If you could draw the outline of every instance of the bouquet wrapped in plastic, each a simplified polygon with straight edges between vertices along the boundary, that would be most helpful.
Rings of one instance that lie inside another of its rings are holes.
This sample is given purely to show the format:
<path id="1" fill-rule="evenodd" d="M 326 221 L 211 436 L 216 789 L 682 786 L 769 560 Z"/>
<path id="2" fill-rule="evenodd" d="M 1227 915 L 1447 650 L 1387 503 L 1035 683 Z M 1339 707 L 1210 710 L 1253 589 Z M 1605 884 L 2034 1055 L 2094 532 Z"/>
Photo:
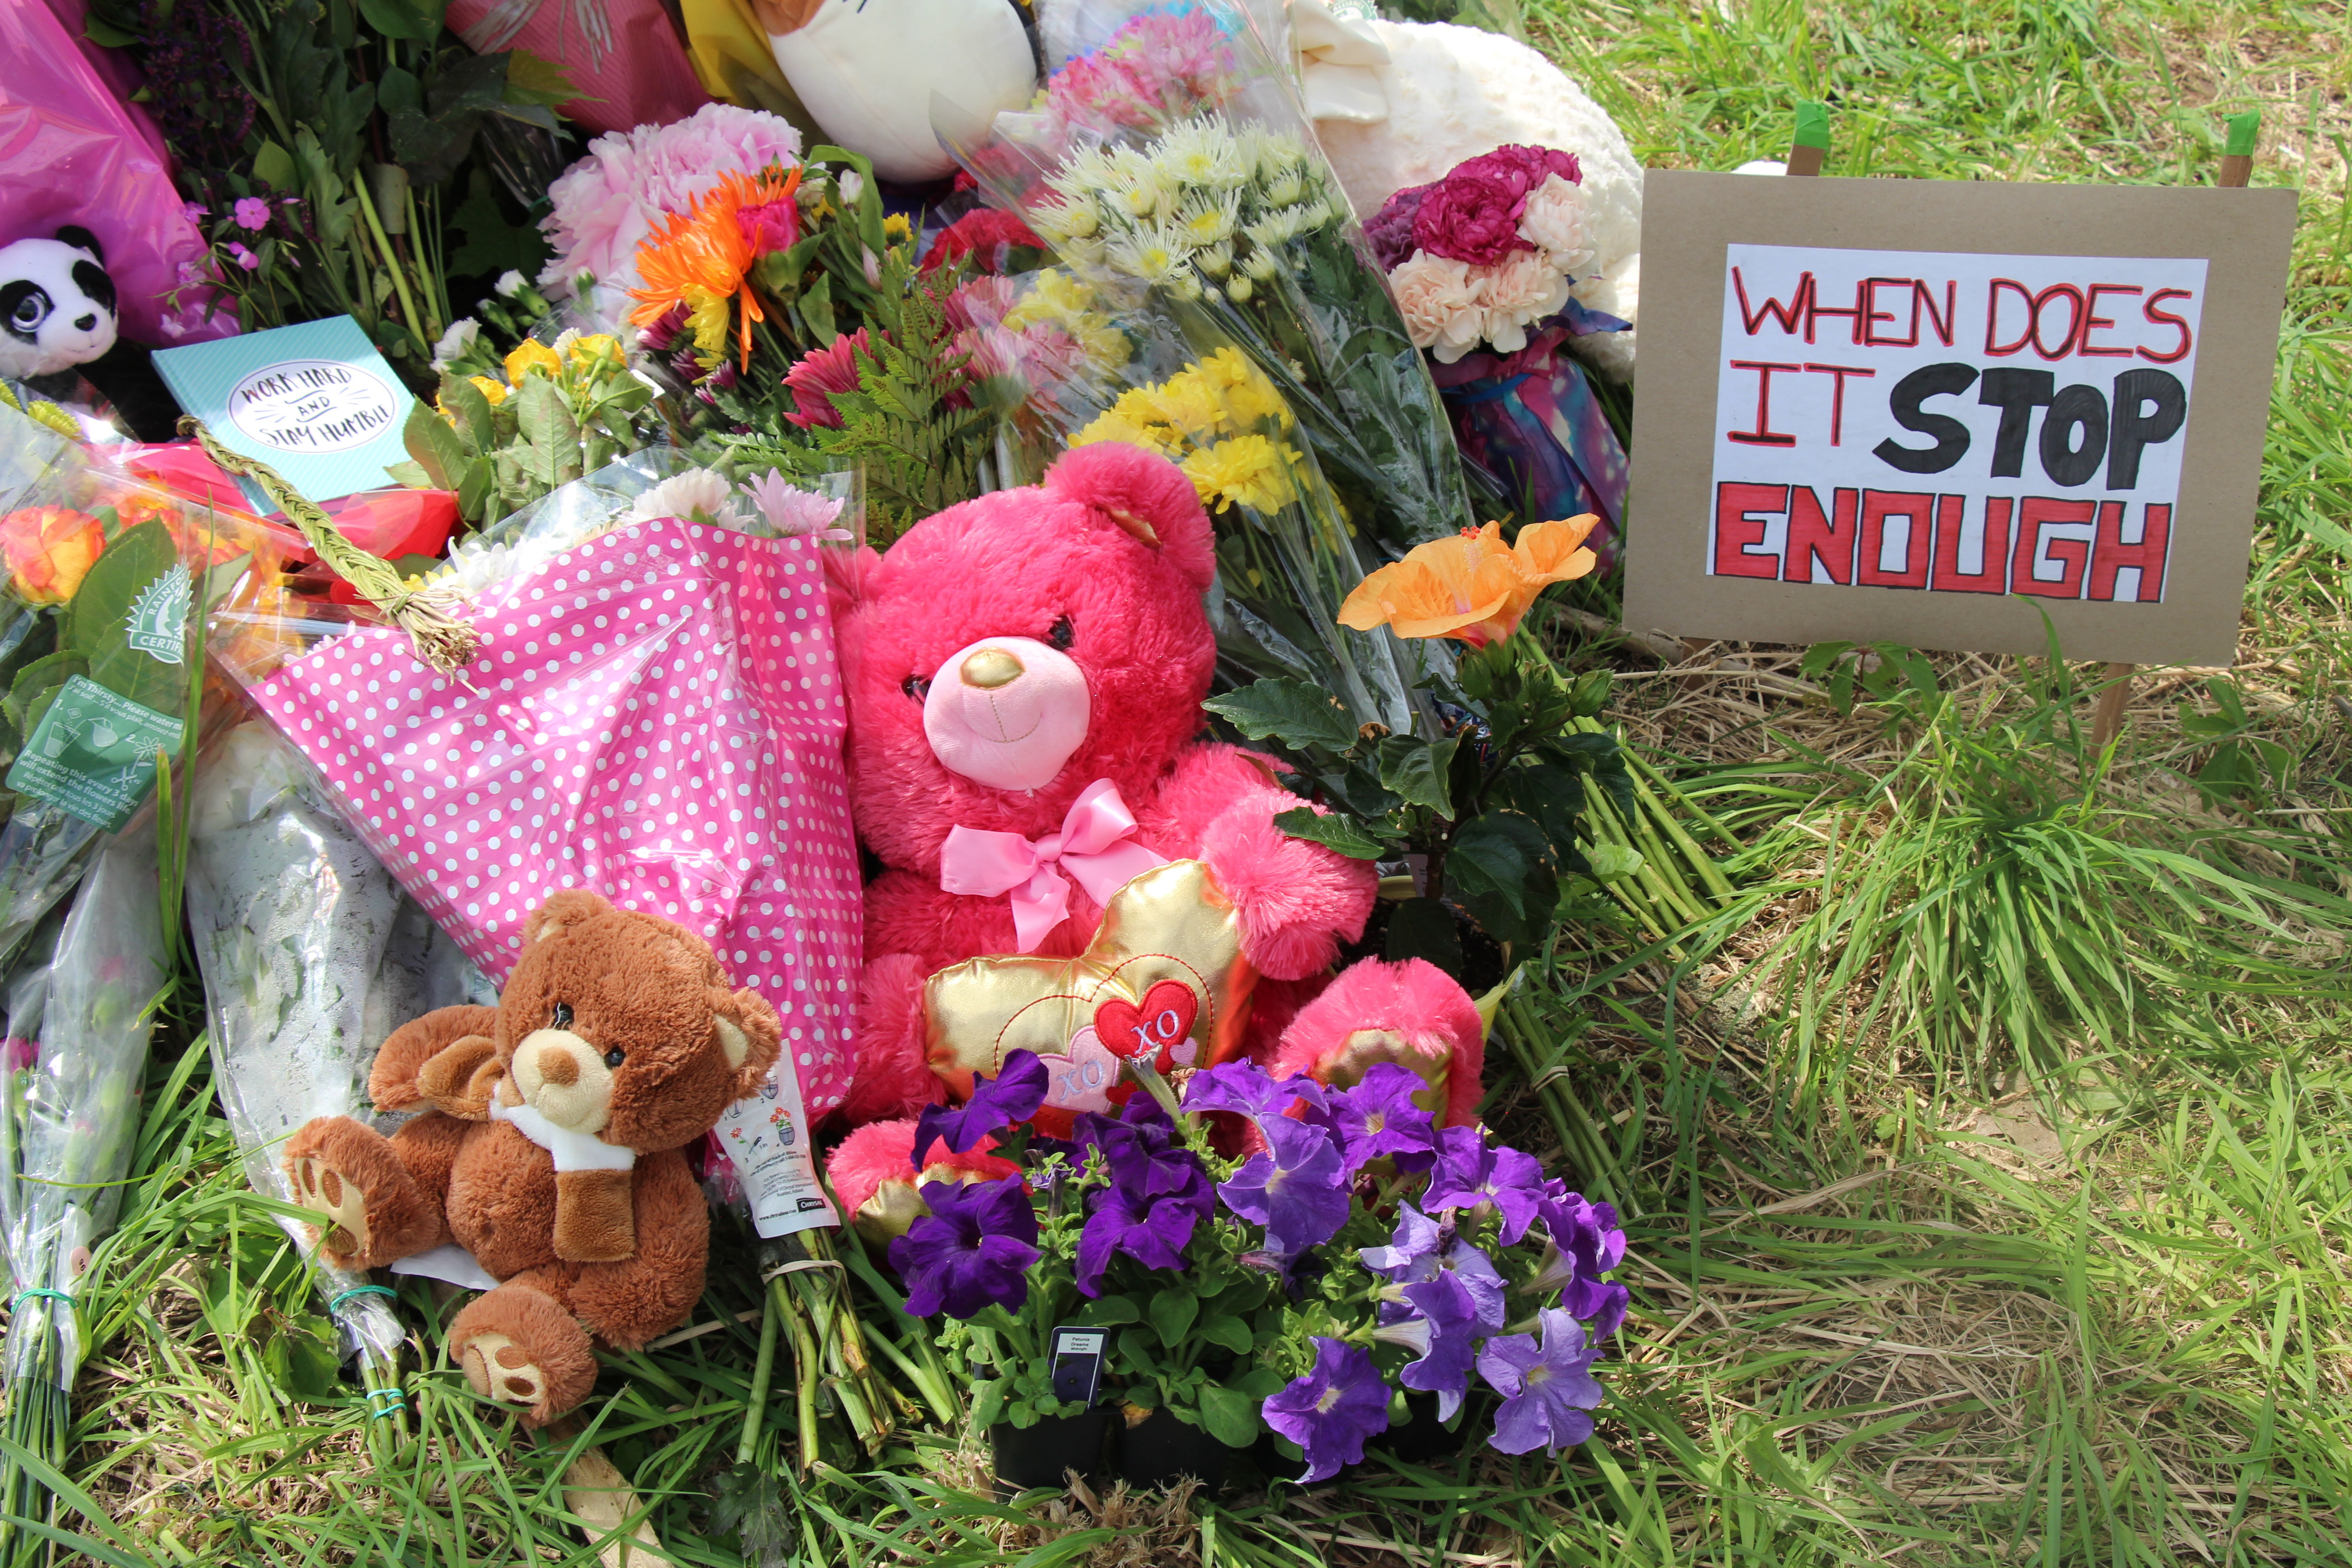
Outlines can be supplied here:
<path id="1" fill-rule="evenodd" d="M 1383 559 L 1475 523 L 1439 396 L 1303 114 L 1289 71 L 1276 61 L 1244 12 L 1223 0 L 1192 0 L 1133 15 L 1053 73 L 1036 109 L 996 116 L 986 139 L 957 149 L 991 204 L 1020 216 L 1082 279 L 1140 286 L 1198 354 L 1234 344 L 1244 351 L 1289 405 L 1349 525 Z"/>
<path id="2" fill-rule="evenodd" d="M 495 1000 L 488 984 L 369 851 L 290 745 L 268 723 L 252 719 L 225 734 L 203 758 L 189 822 L 186 910 L 205 984 L 215 1083 L 253 1189 L 291 1202 L 279 1161 L 282 1142 L 314 1115 L 368 1116 L 366 1083 L 375 1047 L 397 1026 L 436 1006 Z M 386 1300 L 363 1279 L 320 1263 L 317 1287 L 389 1415 L 397 1405 L 391 1368 L 404 1334 Z M 299 1220 L 281 1221 L 307 1251 L 310 1238 Z"/>
<path id="3" fill-rule="evenodd" d="M 166 982 L 153 817 L 104 847 L 70 905 L 58 904 L 21 945 L 5 976 L 6 1037 L 0 1044 L 0 1218 L 5 1218 L 11 1291 L 5 1367 L 7 1438 L 23 1451 L 61 1467 L 68 1448 L 68 1397 L 83 1356 L 74 1294 L 93 1247 L 111 1228 L 141 1121 L 139 1096 L 155 1008 Z M 1 1489 L 0 1557 L 16 1561 L 20 1521 L 54 1523 L 47 1489 L 11 1454 Z"/>
<path id="4" fill-rule="evenodd" d="M 722 1144 L 760 1153 L 738 1173 L 763 1235 L 834 1220 L 808 1163 L 806 1141 L 726 1137 L 733 1124 L 803 1126 L 840 1100 L 852 1066 L 847 1035 L 858 960 L 860 883 L 842 772 L 843 716 L 817 535 L 839 530 L 843 501 L 769 479 L 743 503 L 725 478 L 703 469 L 653 479 L 667 459 L 647 452 L 557 491 L 457 555 L 430 587 L 433 602 L 479 644 L 471 659 L 425 663 L 412 637 L 363 611 L 280 605 L 254 611 L 278 629 L 230 671 L 318 773 L 324 791 L 361 841 L 495 984 L 511 969 L 526 914 L 557 889 L 585 886 L 621 905 L 676 920 L 709 937 L 739 984 L 757 987 L 784 1017 L 785 1054 L 774 1075 L 775 1099 L 734 1106 L 719 1128 Z"/>

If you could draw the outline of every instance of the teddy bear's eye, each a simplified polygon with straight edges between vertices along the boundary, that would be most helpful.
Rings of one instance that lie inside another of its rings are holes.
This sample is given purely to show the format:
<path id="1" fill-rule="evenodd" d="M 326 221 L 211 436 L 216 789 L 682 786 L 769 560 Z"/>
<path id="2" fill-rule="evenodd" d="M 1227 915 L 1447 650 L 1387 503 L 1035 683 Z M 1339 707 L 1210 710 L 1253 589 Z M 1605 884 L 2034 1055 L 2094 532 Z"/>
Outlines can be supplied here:
<path id="1" fill-rule="evenodd" d="M 919 675 L 910 675 L 902 682 L 901 689 L 906 695 L 919 701 L 926 700 L 930 685 L 929 678 Z"/>
<path id="2" fill-rule="evenodd" d="M 625 1059 L 625 1052 L 621 1048 L 616 1047 L 607 1051 L 604 1057 L 604 1060 L 608 1068 L 617 1069 Z"/>
<path id="3" fill-rule="evenodd" d="M 1072 647 L 1075 637 L 1075 629 L 1070 616 L 1065 615 L 1055 622 L 1049 632 L 1047 641 L 1055 649 L 1066 651 Z"/>
<path id="4" fill-rule="evenodd" d="M 552 1005 L 551 1019 L 551 1026 L 561 1028 L 569 1026 L 573 1020 L 573 1011 L 568 1004 L 558 1002 Z"/>

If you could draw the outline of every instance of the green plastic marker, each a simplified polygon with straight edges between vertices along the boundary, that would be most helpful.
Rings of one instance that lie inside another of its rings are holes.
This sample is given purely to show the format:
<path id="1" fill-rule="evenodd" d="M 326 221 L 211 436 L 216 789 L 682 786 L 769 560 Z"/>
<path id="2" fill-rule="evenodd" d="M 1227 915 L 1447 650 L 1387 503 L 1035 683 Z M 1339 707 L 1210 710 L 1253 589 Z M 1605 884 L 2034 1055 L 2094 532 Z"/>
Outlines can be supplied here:
<path id="1" fill-rule="evenodd" d="M 2261 120 L 2260 110 L 2251 110 L 2228 118 L 2224 153 L 2217 175 L 2217 184 L 2223 187 L 2242 187 L 2249 184 Z"/>
<path id="2" fill-rule="evenodd" d="M 1828 110 L 1823 103 L 1801 101 L 1797 106 L 1796 125 L 1786 171 L 1792 175 L 1819 175 L 1830 144 Z"/>

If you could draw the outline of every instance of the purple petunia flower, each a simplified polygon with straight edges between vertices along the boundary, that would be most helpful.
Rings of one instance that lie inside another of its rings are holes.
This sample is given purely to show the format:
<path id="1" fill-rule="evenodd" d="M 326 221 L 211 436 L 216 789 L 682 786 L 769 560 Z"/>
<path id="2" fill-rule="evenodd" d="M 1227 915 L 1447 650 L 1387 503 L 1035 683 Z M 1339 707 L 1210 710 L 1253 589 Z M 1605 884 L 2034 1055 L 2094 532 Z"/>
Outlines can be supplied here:
<path id="1" fill-rule="evenodd" d="M 944 1310 L 957 1319 L 969 1319 L 991 1303 L 1017 1309 L 1027 1298 L 1026 1268 L 1036 1259 L 1038 1228 L 1031 1202 L 1018 1175 L 982 1183 L 925 1182 L 921 1197 L 931 1211 L 889 1244 L 889 1261 L 909 1286 L 907 1311 L 921 1318 Z"/>
<path id="2" fill-rule="evenodd" d="M 1425 1079 L 1409 1068 L 1392 1062 L 1374 1065 L 1356 1087 L 1333 1094 L 1330 1104 L 1331 1125 L 1339 1137 L 1346 1168 L 1351 1174 L 1373 1159 L 1389 1155 L 1399 1173 L 1427 1171 L 1434 1162 L 1436 1147 L 1433 1116 L 1414 1102 L 1412 1096 L 1429 1087 Z"/>
<path id="3" fill-rule="evenodd" d="M 1261 1123 L 1270 1152 L 1254 1156 L 1217 1190 L 1229 1211 L 1265 1226 L 1270 1249 L 1290 1255 L 1331 1239 L 1347 1218 L 1349 1198 L 1338 1145 L 1330 1131 L 1278 1116 Z"/>
<path id="4" fill-rule="evenodd" d="M 1263 1402 L 1262 1415 L 1272 1430 L 1301 1446 L 1309 1468 L 1300 1480 L 1308 1484 L 1328 1479 L 1343 1465 L 1361 1461 L 1365 1439 L 1387 1430 L 1390 1393 L 1365 1351 L 1318 1335 L 1317 1359 L 1313 1369 Z"/>
<path id="5" fill-rule="evenodd" d="M 247 231 L 258 231 L 266 226 L 270 216 L 268 204 L 265 199 L 255 197 L 245 197 L 236 201 L 232 213 L 237 225 Z"/>
<path id="6" fill-rule="evenodd" d="M 1189 1111 L 1226 1110 L 1239 1113 L 1259 1121 L 1285 1116 L 1300 1100 L 1318 1112 L 1327 1106 L 1324 1086 L 1301 1074 L 1278 1081 L 1272 1079 L 1253 1062 L 1235 1061 L 1196 1071 L 1188 1083 L 1182 1107 Z"/>
<path id="7" fill-rule="evenodd" d="M 1529 1334 L 1502 1336 L 1490 1340 L 1476 1360 L 1479 1373 L 1506 1399 L 1497 1413 L 1491 1446 L 1503 1453 L 1524 1454 L 1542 1447 L 1553 1453 L 1586 1440 L 1594 1429 L 1588 1411 L 1601 1404 L 1602 1390 L 1589 1370 L 1600 1350 L 1587 1343 L 1583 1329 L 1565 1309 L 1554 1308 L 1540 1312 L 1541 1342 Z"/>
<path id="8" fill-rule="evenodd" d="M 1398 1226 L 1389 1247 L 1361 1248 L 1359 1255 L 1365 1266 L 1392 1285 L 1409 1285 L 1434 1280 L 1445 1274 L 1457 1278 L 1475 1304 L 1479 1325 L 1487 1331 L 1498 1331 L 1504 1322 L 1506 1283 L 1489 1258 L 1480 1249 L 1456 1238 L 1452 1226 L 1424 1215 L 1408 1203 L 1401 1203 Z"/>
<path id="9" fill-rule="evenodd" d="M 943 1138 L 952 1152 L 964 1153 L 982 1138 L 1034 1114 L 1044 1101 L 1048 1081 L 1047 1070 L 1034 1052 L 1019 1048 L 1007 1055 L 996 1078 L 975 1075 L 972 1096 L 962 1106 L 929 1105 L 920 1112 L 913 1154 L 914 1165 L 919 1170 L 933 1142 Z"/>
<path id="10" fill-rule="evenodd" d="M 1477 1128 L 1446 1128 L 1438 1134 L 1438 1158 L 1422 1202 L 1429 1210 L 1472 1209 L 1491 1204 L 1502 1219 L 1501 1241 L 1507 1246 L 1516 1243 L 1533 1222 L 1545 1192 L 1543 1171 L 1535 1158 L 1505 1145 L 1487 1146 L 1484 1134 Z"/>
<path id="11" fill-rule="evenodd" d="M 1119 1181 L 1089 1195 L 1088 1217 L 1081 1232 L 1076 1258 L 1076 1281 L 1080 1291 L 1090 1298 L 1099 1295 L 1102 1277 L 1115 1254 L 1125 1253 L 1147 1268 L 1181 1268 L 1182 1255 L 1199 1223 L 1213 1212 L 1213 1193 L 1206 1173 L 1195 1163 L 1187 1184 L 1165 1194 L 1151 1195 Z"/>
<path id="12" fill-rule="evenodd" d="M 1084 1167 L 1088 1151 L 1099 1148 L 1114 1181 L 1138 1196 L 1156 1196 L 1189 1190 L 1196 1181 L 1205 1181 L 1205 1173 L 1197 1157 L 1179 1141 L 1173 1121 L 1150 1096 L 1138 1093 L 1127 1102 L 1117 1118 L 1085 1112 L 1074 1119 L 1073 1142 L 1059 1146 L 1069 1155 L 1074 1167 Z"/>
<path id="13" fill-rule="evenodd" d="M 1538 1212 L 1549 1237 L 1544 1258 L 1528 1288 L 1539 1293 L 1557 1288 L 1563 1291 L 1562 1306 L 1577 1319 L 1591 1321 L 1594 1339 L 1607 1339 L 1622 1323 L 1631 1298 L 1626 1287 L 1602 1279 L 1622 1262 L 1626 1244 L 1612 1205 L 1591 1203 L 1556 1179 L 1548 1184 Z"/>
<path id="14" fill-rule="evenodd" d="M 1402 1369 L 1399 1380 L 1405 1387 L 1439 1395 L 1439 1420 L 1451 1420 L 1465 1395 L 1476 1346 L 1482 1329 L 1477 1303 L 1458 1274 L 1447 1272 L 1432 1280 L 1403 1287 L 1404 1309 L 1396 1319 L 1375 1331 L 1375 1339 L 1408 1345 L 1417 1356 Z"/>

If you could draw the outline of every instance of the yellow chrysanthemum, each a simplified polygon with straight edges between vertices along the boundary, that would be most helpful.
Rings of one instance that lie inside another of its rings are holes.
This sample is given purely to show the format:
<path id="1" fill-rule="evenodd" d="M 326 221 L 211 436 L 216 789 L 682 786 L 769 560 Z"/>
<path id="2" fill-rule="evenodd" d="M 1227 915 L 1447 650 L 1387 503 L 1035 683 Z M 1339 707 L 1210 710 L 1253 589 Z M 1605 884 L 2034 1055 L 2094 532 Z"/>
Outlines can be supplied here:
<path id="1" fill-rule="evenodd" d="M 904 214 L 887 214 L 882 224 L 886 241 L 907 241 L 911 239 L 913 232 L 909 219 Z"/>
<path id="2" fill-rule="evenodd" d="M 1239 427 L 1274 419 L 1286 431 L 1295 421 L 1285 399 L 1251 360 L 1239 350 L 1229 346 L 1203 358 L 1192 368 L 1206 384 L 1216 390 L 1230 417 Z"/>
<path id="3" fill-rule="evenodd" d="M 520 387 L 528 374 L 535 369 L 553 376 L 560 374 L 563 367 L 563 360 L 545 344 L 528 339 L 504 357 L 503 367 L 507 381 L 513 386 Z"/>
<path id="4" fill-rule="evenodd" d="M 696 348 L 704 355 L 721 354 L 725 349 L 730 323 L 730 297 L 690 286 L 682 292 L 682 298 L 689 306 L 688 321 Z"/>
<path id="5" fill-rule="evenodd" d="M 1262 512 L 1273 512 L 1289 502 L 1296 494 L 1288 474 L 1292 451 L 1258 434 L 1226 439 L 1195 451 L 1185 458 L 1181 467 L 1204 505 L 1220 513 L 1236 502 Z"/>
<path id="6" fill-rule="evenodd" d="M 1149 423 L 1131 420 L 1117 408 L 1100 416 L 1071 437 L 1068 444 L 1073 447 L 1110 441 L 1127 442 L 1164 457 L 1174 457 L 1176 447 L 1168 432 Z"/>
<path id="7" fill-rule="evenodd" d="M 1155 387 L 1138 388 L 1122 395 L 1117 407 L 1130 419 L 1169 426 L 1182 436 L 1197 441 L 1225 432 L 1230 427 L 1225 410 L 1213 389 L 1199 376 L 1184 371 Z"/>

